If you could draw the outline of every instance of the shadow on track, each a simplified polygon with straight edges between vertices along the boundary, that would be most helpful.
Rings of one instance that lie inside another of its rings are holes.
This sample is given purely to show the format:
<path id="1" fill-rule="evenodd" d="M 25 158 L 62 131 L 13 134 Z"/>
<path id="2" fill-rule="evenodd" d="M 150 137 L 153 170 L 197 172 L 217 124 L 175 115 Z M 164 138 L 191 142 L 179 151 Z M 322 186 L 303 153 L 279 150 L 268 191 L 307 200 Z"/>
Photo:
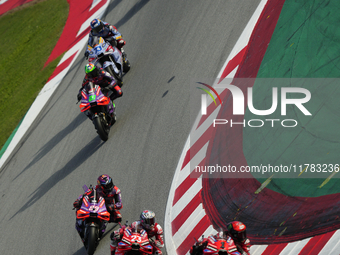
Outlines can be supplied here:
<path id="1" fill-rule="evenodd" d="M 76 127 L 83 123 L 87 118 L 82 114 L 79 114 L 71 123 L 63 129 L 44 145 L 37 153 L 37 154 L 27 166 L 23 169 L 21 173 L 16 176 L 13 180 L 17 179 L 20 175 L 30 168 L 46 155 L 59 143 L 69 134 L 76 129 Z"/>
<path id="2" fill-rule="evenodd" d="M 82 246 L 78 251 L 73 254 L 74 255 L 86 255 L 87 254 L 86 250 L 84 246 Z"/>
<path id="3" fill-rule="evenodd" d="M 26 210 L 27 208 L 31 206 L 47 193 L 51 189 L 60 181 L 67 177 L 69 174 L 83 163 L 84 159 L 91 157 L 103 144 L 99 138 L 100 137 L 96 137 L 82 149 L 63 167 L 57 171 L 44 182 L 33 192 L 29 195 L 33 197 L 19 209 L 19 211 L 14 214 L 10 219 L 14 218 L 17 214 L 22 212 Z"/>
<path id="4" fill-rule="evenodd" d="M 115 0 L 111 2 L 108 7 L 106 11 L 106 13 L 109 13 L 119 5 L 119 3 L 120 3 L 124 0 Z"/>
<path id="5" fill-rule="evenodd" d="M 140 10 L 151 0 L 141 0 L 137 2 L 119 21 L 114 24 L 112 24 L 118 28 L 118 29 L 123 25 L 130 19 Z M 113 1 L 111 5 L 108 7 L 108 11 L 106 12 L 110 13 L 122 0 L 118 0 L 120 1 Z"/>

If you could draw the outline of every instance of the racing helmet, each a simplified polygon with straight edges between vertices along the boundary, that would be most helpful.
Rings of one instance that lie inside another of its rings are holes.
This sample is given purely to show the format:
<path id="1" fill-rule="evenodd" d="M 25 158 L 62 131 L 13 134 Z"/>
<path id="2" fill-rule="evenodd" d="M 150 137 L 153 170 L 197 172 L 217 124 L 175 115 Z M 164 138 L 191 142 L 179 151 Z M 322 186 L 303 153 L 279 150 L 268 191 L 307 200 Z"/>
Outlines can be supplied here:
<path id="1" fill-rule="evenodd" d="M 141 224 L 144 228 L 148 230 L 152 229 L 155 224 L 155 213 L 152 211 L 148 210 L 144 210 L 140 215 L 140 220 Z"/>
<path id="2" fill-rule="evenodd" d="M 246 240 L 246 227 L 242 222 L 238 221 L 232 221 L 234 222 L 230 222 L 227 226 L 227 231 L 225 231 L 225 235 L 229 234 L 227 233 L 229 232 L 233 239 L 237 242 L 242 242 Z"/>
<path id="3" fill-rule="evenodd" d="M 113 181 L 112 183 L 112 179 L 109 175 L 103 174 L 105 175 L 100 175 L 97 180 L 97 183 L 99 187 L 101 187 L 104 193 L 108 193 L 112 191 L 114 186 Z"/>
<path id="4" fill-rule="evenodd" d="M 98 76 L 98 69 L 94 64 L 90 63 L 86 65 L 85 68 L 85 73 L 86 73 L 88 77 L 92 78 Z"/>
<path id="5" fill-rule="evenodd" d="M 99 33 L 103 30 L 104 26 L 103 22 L 99 19 L 93 19 L 90 24 L 91 28 L 94 33 Z"/>

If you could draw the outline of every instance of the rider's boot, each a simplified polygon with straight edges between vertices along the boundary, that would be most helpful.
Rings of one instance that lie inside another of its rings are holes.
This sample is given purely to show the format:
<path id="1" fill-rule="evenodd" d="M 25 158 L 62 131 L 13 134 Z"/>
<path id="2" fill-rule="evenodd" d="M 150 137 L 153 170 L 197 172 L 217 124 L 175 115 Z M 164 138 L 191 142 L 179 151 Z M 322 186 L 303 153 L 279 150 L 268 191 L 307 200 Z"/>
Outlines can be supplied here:
<path id="1" fill-rule="evenodd" d="M 114 85 L 110 85 L 106 87 L 113 92 L 110 96 L 110 98 L 112 101 L 116 99 L 117 98 L 121 97 L 123 95 L 123 91 L 121 89 L 118 85 L 112 86 Z"/>

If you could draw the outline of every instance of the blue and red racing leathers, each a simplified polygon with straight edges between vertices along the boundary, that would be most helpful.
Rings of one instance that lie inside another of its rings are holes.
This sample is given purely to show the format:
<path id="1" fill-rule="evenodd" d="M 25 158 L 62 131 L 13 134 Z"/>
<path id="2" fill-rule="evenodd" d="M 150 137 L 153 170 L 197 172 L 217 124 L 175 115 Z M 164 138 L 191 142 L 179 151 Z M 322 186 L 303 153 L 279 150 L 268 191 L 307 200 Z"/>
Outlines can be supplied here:
<path id="1" fill-rule="evenodd" d="M 101 37 L 106 41 L 108 41 L 113 46 L 115 41 L 116 43 L 117 48 L 123 52 L 122 49 L 122 48 L 126 43 L 124 39 L 122 39 L 122 36 L 120 32 L 119 33 L 116 27 L 109 24 L 107 22 L 101 21 L 104 25 L 104 28 L 98 33 L 97 33 L 92 30 L 91 30 L 89 34 L 88 45 L 85 55 L 86 53 L 90 54 L 90 50 L 89 46 L 92 47 L 94 46 L 93 43 L 94 42 L 93 37 L 96 36 Z"/>

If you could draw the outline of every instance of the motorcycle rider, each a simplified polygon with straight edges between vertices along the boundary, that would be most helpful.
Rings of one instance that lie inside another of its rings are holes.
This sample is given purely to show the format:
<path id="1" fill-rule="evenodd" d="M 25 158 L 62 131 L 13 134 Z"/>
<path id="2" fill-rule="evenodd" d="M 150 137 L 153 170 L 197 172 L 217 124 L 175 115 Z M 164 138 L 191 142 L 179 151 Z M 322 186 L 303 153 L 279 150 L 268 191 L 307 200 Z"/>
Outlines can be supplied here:
<path id="1" fill-rule="evenodd" d="M 126 58 L 127 56 L 123 48 L 123 47 L 126 43 L 126 42 L 122 37 L 121 33 L 119 32 L 118 31 L 116 27 L 111 25 L 110 24 L 99 19 L 93 19 L 90 24 L 91 28 L 91 30 L 89 34 L 88 45 L 88 46 L 84 55 L 85 55 L 86 59 L 88 58 L 90 51 L 90 50 L 89 46 L 93 48 L 93 37 L 96 36 L 102 37 L 104 40 L 108 41 L 111 45 L 115 45 L 121 52 L 123 57 L 123 61 L 126 62 Z"/>
<path id="2" fill-rule="evenodd" d="M 108 223 L 112 222 L 117 223 L 121 222 L 122 218 L 121 214 L 118 210 L 123 208 L 120 189 L 112 183 L 112 178 L 108 175 L 104 174 L 99 176 L 97 180 L 97 184 L 95 188 L 97 196 L 97 199 L 102 196 L 105 200 L 105 203 L 107 210 L 110 214 L 110 219 Z M 79 196 L 77 200 L 73 204 L 74 208 L 78 210 L 80 209 L 83 201 L 83 196 L 88 195 L 91 199 L 91 195 L 93 198 L 94 189 L 92 188 L 84 194 Z M 82 220 L 76 220 L 76 228 L 83 241 L 84 235 L 84 226 Z M 107 223 L 101 228 L 100 237 L 105 231 Z"/>
<path id="3" fill-rule="evenodd" d="M 147 232 L 149 239 L 154 237 L 154 241 L 149 243 L 153 246 L 153 254 L 161 255 L 162 253 L 161 248 L 164 248 L 163 232 L 162 228 L 159 224 L 155 222 L 155 212 L 148 210 L 144 210 L 140 215 L 140 220 L 134 222 L 128 227 L 124 226 L 119 229 L 115 231 L 110 235 L 111 241 L 110 247 L 111 255 L 114 255 L 119 241 L 122 239 L 125 228 L 131 229 L 131 232 L 137 231 L 139 232 L 144 229 Z"/>
<path id="4" fill-rule="evenodd" d="M 250 255 L 250 241 L 246 236 L 246 227 L 242 222 L 238 221 L 233 221 L 227 224 L 227 230 L 212 236 L 216 239 L 220 239 L 221 238 L 226 239 L 230 236 L 232 238 L 236 246 L 238 251 L 242 254 L 246 253 L 244 254 Z M 191 246 L 190 253 L 192 255 L 199 255 L 203 254 L 203 250 L 204 250 L 208 243 L 208 238 L 204 238 L 203 240 L 197 243 L 192 247 Z"/>
<path id="5" fill-rule="evenodd" d="M 82 86 L 79 90 L 77 97 L 78 101 L 80 101 L 82 97 L 81 92 L 81 91 L 84 87 L 86 85 L 90 82 L 94 82 L 93 83 L 98 85 L 102 88 L 105 88 L 112 91 L 113 93 L 109 96 L 112 101 L 122 96 L 123 94 L 122 90 L 121 89 L 116 83 L 116 81 L 113 76 L 112 76 L 107 72 L 101 68 L 94 65 L 94 64 L 90 63 L 85 66 L 85 73 L 86 73 L 83 81 Z M 92 120 L 92 116 L 90 115 L 89 111 L 85 111 L 84 113 Z"/>
<path id="6" fill-rule="evenodd" d="M 102 175 L 98 177 L 97 182 L 96 189 L 99 195 L 103 197 L 105 199 L 106 205 L 107 208 L 111 215 L 110 217 L 110 221 L 108 222 L 114 222 L 116 223 L 121 222 L 122 218 L 121 214 L 118 210 L 123 208 L 121 197 L 121 193 L 119 188 L 113 184 L 112 179 L 109 175 Z"/>

